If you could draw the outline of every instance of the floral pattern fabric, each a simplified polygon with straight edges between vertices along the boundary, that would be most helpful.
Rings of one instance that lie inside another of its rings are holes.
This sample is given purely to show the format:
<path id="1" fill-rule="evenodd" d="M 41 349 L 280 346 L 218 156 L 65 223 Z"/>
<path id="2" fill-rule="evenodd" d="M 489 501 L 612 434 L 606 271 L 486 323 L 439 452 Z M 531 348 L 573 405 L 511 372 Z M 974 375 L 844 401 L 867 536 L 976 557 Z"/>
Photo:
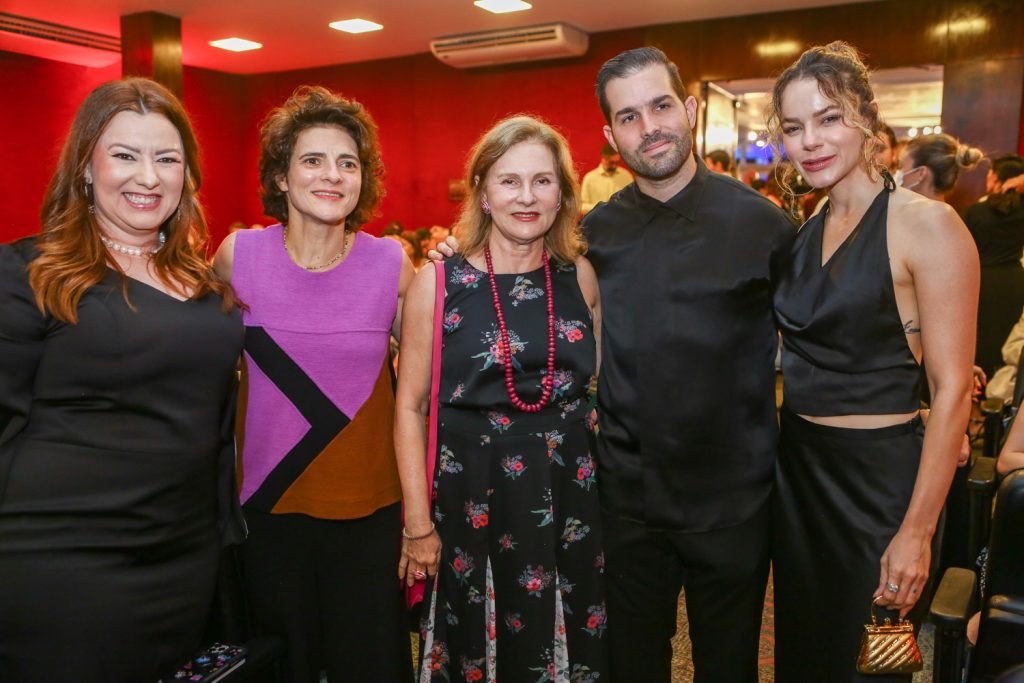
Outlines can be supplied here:
<path id="1" fill-rule="evenodd" d="M 591 320 L 572 265 L 553 267 L 552 280 L 556 321 L 555 390 L 551 403 L 538 414 L 519 413 L 510 403 L 504 381 L 505 362 L 512 364 L 517 392 L 526 403 L 538 399 L 547 359 L 547 295 L 543 271 L 495 276 L 511 339 L 511 358 L 505 360 L 497 348 L 497 323 L 488 275 L 464 261 L 447 262 L 437 469 L 434 476 L 433 514 L 443 545 L 438 576 L 428 586 L 429 599 L 423 626 L 420 683 L 474 681 L 512 683 L 599 683 L 608 679 L 607 644 L 596 464 L 590 452 L 590 423 L 585 414 L 586 391 L 595 368 L 595 344 Z"/>

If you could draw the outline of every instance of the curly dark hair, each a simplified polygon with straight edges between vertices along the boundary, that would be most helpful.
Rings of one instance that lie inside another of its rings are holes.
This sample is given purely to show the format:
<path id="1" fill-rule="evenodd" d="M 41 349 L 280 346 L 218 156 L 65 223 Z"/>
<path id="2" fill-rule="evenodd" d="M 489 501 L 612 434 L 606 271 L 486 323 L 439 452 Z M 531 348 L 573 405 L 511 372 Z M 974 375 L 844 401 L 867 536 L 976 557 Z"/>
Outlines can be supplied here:
<path id="1" fill-rule="evenodd" d="M 265 213 L 286 224 L 288 219 L 288 200 L 286 194 L 278 188 L 278 181 L 287 174 L 295 144 L 300 133 L 309 128 L 331 126 L 340 128 L 352 137 L 357 147 L 361 170 L 361 190 L 357 204 L 345 221 L 346 230 L 357 230 L 377 215 L 381 199 L 384 195 L 384 166 L 381 158 L 377 127 L 368 111 L 357 101 L 345 98 L 323 87 L 317 86 L 299 86 L 283 105 L 272 110 L 261 125 L 259 170 L 262 201 Z"/>

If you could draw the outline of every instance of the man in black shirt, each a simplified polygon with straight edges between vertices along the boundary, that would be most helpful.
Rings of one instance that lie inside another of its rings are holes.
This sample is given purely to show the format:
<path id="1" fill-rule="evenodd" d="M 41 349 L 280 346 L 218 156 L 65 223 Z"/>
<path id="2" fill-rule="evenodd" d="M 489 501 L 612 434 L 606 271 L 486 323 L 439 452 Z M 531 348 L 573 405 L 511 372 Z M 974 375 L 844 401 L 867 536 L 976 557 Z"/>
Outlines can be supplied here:
<path id="1" fill-rule="evenodd" d="M 777 430 L 774 396 L 776 336 L 772 310 L 772 285 L 795 234 L 791 223 L 771 202 L 731 177 L 712 173 L 693 155 L 691 131 L 696 121 L 697 101 L 687 96 L 676 68 L 659 49 L 643 48 L 624 52 L 602 66 L 596 90 L 606 119 L 605 135 L 634 173 L 636 181 L 590 212 L 584 222 L 590 259 L 598 275 L 603 320 L 597 451 L 604 528 L 613 682 L 668 683 L 679 590 L 685 588 L 696 682 L 756 682 L 761 613 L 768 571 L 768 499 L 772 489 Z"/>

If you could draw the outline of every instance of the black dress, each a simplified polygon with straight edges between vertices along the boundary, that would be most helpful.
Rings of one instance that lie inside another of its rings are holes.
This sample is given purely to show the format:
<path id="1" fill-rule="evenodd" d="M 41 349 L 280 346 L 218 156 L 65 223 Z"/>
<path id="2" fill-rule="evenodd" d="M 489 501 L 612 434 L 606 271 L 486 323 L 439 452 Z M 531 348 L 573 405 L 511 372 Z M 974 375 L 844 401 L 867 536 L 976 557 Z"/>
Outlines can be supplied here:
<path id="1" fill-rule="evenodd" d="M 446 290 L 434 518 L 443 546 L 437 581 L 429 584 L 420 681 L 473 681 L 591 683 L 607 678 L 606 627 L 596 465 L 590 451 L 586 388 L 595 369 L 595 340 L 589 310 L 580 292 L 574 265 L 552 266 L 557 341 L 553 398 L 539 414 L 517 412 L 506 393 L 502 360 L 496 346 L 498 328 L 488 276 L 463 260 L 446 262 Z M 538 399 L 547 357 L 547 301 L 543 269 L 527 273 L 496 276 L 510 338 L 517 393 L 527 404 Z"/>
<path id="2" fill-rule="evenodd" d="M 866 676 L 855 673 L 860 638 L 879 579 L 881 557 L 902 523 L 916 482 L 924 433 L 920 419 L 876 429 L 853 429 L 818 424 L 800 417 L 908 413 L 917 411 L 920 370 L 907 341 L 896 302 L 887 247 L 887 211 L 890 184 L 875 199 L 856 228 L 825 264 L 821 263 L 824 222 L 828 206 L 801 228 L 775 294 L 776 315 L 783 340 L 784 399 L 773 505 L 773 577 L 775 593 L 775 679 L 778 683 L 910 681 L 910 676 Z M 921 599 L 910 616 L 917 624 L 928 602 Z"/>
<path id="3" fill-rule="evenodd" d="M 990 377 L 1003 363 L 1001 350 L 1012 328 L 1024 312 L 1024 268 L 1020 262 L 1024 249 L 1024 202 L 1004 213 L 996 209 L 986 200 L 967 207 L 964 213 L 964 220 L 978 247 L 981 265 L 976 354 L 976 362 Z"/>
<path id="4" fill-rule="evenodd" d="M 218 296 L 182 302 L 136 280 L 127 280 L 132 312 L 122 295 L 121 277 L 113 271 L 82 297 L 75 326 L 42 317 L 35 307 L 24 270 L 32 255 L 30 241 L 0 246 L 0 681 L 150 683 L 187 658 L 199 644 L 212 599 L 218 556 L 218 480 L 231 456 L 229 421 L 224 419 L 243 338 L 239 312 L 223 313 Z"/>

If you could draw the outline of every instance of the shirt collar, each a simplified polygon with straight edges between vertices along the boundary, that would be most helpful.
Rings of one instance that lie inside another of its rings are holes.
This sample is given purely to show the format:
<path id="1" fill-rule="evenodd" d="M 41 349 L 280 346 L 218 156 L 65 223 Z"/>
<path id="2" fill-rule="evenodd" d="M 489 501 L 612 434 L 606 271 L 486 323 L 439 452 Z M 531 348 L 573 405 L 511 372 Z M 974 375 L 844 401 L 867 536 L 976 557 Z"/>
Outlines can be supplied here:
<path id="1" fill-rule="evenodd" d="M 672 210 L 693 223 L 696 213 L 700 206 L 710 172 L 703 161 L 695 155 L 696 171 L 689 183 L 674 196 L 663 202 L 644 194 L 633 183 L 634 194 L 638 204 L 652 208 L 663 206 Z"/>

